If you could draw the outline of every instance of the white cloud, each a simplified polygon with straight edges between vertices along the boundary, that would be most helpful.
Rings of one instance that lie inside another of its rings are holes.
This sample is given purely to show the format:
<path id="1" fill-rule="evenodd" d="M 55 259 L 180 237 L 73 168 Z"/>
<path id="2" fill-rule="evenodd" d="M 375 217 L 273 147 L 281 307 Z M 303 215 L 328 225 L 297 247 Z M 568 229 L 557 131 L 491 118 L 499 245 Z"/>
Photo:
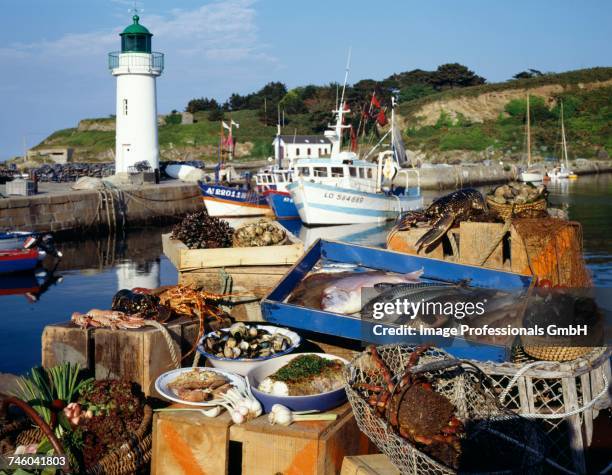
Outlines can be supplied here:
<path id="1" fill-rule="evenodd" d="M 181 56 L 193 56 L 204 57 L 211 60 L 238 61 L 245 59 L 274 62 L 274 58 L 262 51 L 263 46 L 258 43 L 258 33 L 253 0 L 236 0 L 222 1 L 218 0 L 204 5 L 194 10 L 174 9 L 164 14 L 145 15 L 142 21 L 154 34 L 154 50 L 168 51 Z M 68 33 L 54 40 L 41 40 L 31 43 L 15 43 L 0 49 L 0 57 L 16 60 L 35 57 L 51 60 L 62 58 L 99 55 L 118 48 L 120 27 L 111 30 L 82 33 Z M 121 5 L 125 4 L 124 0 L 114 0 Z"/>

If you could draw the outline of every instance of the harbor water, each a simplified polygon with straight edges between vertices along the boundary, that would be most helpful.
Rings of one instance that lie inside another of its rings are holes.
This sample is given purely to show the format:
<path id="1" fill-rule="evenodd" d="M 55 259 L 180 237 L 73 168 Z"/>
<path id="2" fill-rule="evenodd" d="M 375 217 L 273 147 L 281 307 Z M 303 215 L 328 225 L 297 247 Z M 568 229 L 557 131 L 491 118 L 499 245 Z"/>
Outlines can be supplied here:
<path id="1" fill-rule="evenodd" d="M 45 325 L 68 320 L 73 311 L 84 312 L 92 308 L 109 308 L 113 296 L 120 288 L 151 287 L 176 284 L 178 272 L 162 253 L 160 233 L 168 232 L 168 228 L 151 228 L 132 231 L 124 236 L 109 236 L 57 243 L 65 256 L 52 276 L 5 276 L 0 278 L 0 372 L 22 373 L 41 362 L 41 335 Z M 595 285 L 602 287 L 612 286 L 612 190 L 612 174 L 582 176 L 578 180 L 548 183 L 550 205 L 567 209 L 570 219 L 582 222 L 585 260 L 593 275 Z M 321 237 L 368 245 L 384 246 L 387 231 L 392 224 L 382 226 L 358 225 L 318 228 L 307 228 L 294 221 L 285 225 L 308 244 Z M 436 192 L 425 192 L 425 202 L 431 201 L 436 196 Z"/>

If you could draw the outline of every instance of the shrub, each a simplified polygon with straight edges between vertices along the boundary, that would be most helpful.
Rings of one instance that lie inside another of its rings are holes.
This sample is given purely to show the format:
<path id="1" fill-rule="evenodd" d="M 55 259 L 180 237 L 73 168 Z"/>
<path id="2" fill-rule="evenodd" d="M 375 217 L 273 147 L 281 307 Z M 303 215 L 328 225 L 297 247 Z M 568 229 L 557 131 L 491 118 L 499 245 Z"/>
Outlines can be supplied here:
<path id="1" fill-rule="evenodd" d="M 493 145 L 493 139 L 485 135 L 481 127 L 475 125 L 470 127 L 452 128 L 440 138 L 440 150 L 471 150 L 480 151 L 485 149 L 489 146 Z"/>

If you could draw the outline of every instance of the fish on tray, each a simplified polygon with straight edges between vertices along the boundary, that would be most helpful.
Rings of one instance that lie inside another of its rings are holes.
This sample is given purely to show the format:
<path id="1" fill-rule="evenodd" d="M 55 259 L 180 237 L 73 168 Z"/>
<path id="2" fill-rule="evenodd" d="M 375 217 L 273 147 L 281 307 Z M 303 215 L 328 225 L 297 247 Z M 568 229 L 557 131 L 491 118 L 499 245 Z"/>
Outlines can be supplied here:
<path id="1" fill-rule="evenodd" d="M 326 311 L 342 314 L 353 314 L 359 312 L 362 307 L 362 289 L 365 287 L 374 287 L 375 285 L 384 283 L 389 284 L 415 283 L 420 281 L 420 276 L 425 272 L 421 269 L 405 274 L 390 273 L 379 271 L 358 272 L 334 281 L 323 289 L 323 293 L 321 301 L 321 308 Z"/>
<path id="2" fill-rule="evenodd" d="M 287 364 L 271 375 L 266 378 L 259 384 L 258 389 L 262 392 L 277 396 L 303 396 L 319 394 L 335 390 L 344 386 L 342 374 L 344 366 L 343 361 L 332 359 L 326 359 L 314 354 L 304 354 L 293 359 Z"/>

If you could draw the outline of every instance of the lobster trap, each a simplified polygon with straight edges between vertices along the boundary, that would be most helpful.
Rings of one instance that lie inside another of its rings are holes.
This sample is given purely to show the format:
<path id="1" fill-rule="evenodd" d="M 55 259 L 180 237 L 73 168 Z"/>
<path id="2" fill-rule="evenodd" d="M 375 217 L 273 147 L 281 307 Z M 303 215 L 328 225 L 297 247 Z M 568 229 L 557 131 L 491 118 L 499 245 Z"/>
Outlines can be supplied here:
<path id="1" fill-rule="evenodd" d="M 441 458 L 425 445 L 411 441 L 401 436 L 386 418 L 378 414 L 376 410 L 368 401 L 373 395 L 363 387 L 384 386 L 385 380 L 382 369 L 368 352 L 359 354 L 345 370 L 345 388 L 360 430 L 366 434 L 402 473 L 429 475 L 433 474 L 478 473 L 540 473 L 546 454 L 546 437 L 535 423 L 503 408 L 483 382 L 484 374 L 471 365 L 459 364 L 444 367 L 446 362 L 459 362 L 441 349 L 429 348 L 419 358 L 418 363 L 434 391 L 446 397 L 455 409 L 455 415 L 461 422 L 465 430 L 459 439 L 458 462 L 454 467 L 441 462 Z M 410 356 L 416 350 L 414 345 L 390 345 L 377 347 L 378 354 L 393 376 L 396 384 L 410 366 Z M 415 410 L 427 413 L 435 410 L 435 404 L 429 405 L 425 403 Z M 425 370 L 426 365 L 432 368 Z"/>
<path id="2" fill-rule="evenodd" d="M 587 472 L 585 456 L 585 450 L 591 443 L 593 436 L 593 420 L 598 416 L 599 411 L 610 407 L 610 382 L 612 381 L 610 359 L 612 352 L 611 347 L 592 348 L 587 354 L 573 360 L 563 362 L 534 360 L 520 348 L 514 349 L 513 362 L 496 363 L 490 362 L 478 362 L 478 366 L 487 374 L 497 396 L 504 407 L 538 423 L 546 434 L 549 450 L 548 457 L 560 472 L 582 474 Z"/>

